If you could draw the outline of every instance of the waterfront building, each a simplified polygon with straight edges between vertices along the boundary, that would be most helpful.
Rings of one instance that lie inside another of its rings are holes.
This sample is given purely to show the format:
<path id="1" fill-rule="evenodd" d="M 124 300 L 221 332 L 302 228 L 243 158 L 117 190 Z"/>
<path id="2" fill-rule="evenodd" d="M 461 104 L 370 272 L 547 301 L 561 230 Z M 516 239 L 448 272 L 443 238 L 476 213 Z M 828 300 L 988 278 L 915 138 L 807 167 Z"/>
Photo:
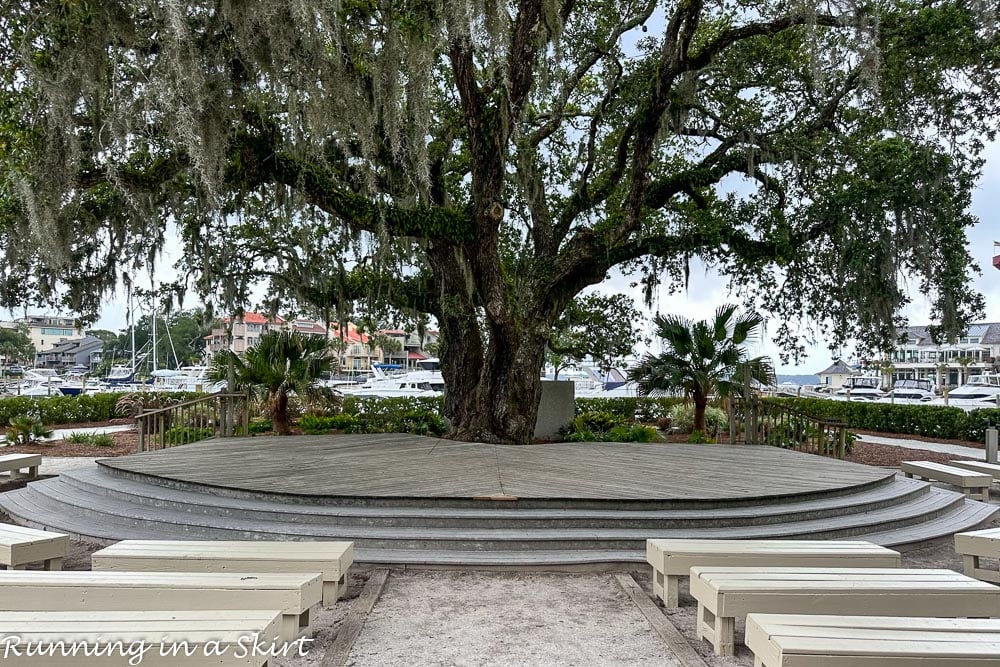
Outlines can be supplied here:
<path id="1" fill-rule="evenodd" d="M 967 331 L 953 342 L 937 343 L 933 341 L 927 326 L 910 326 L 900 332 L 900 339 L 895 350 L 882 365 L 891 364 L 892 379 L 931 379 L 935 387 L 940 389 L 956 387 L 966 382 L 970 376 L 985 371 L 994 371 L 1000 369 L 1000 323 L 977 323 L 970 326 Z"/>
<path id="2" fill-rule="evenodd" d="M 85 336 L 83 329 L 79 327 L 74 319 L 69 317 L 46 315 L 29 315 L 12 321 L 0 322 L 0 326 L 7 328 L 13 328 L 24 327 L 36 351 L 40 352 L 50 349 L 58 343 L 65 340 L 80 339 Z"/>

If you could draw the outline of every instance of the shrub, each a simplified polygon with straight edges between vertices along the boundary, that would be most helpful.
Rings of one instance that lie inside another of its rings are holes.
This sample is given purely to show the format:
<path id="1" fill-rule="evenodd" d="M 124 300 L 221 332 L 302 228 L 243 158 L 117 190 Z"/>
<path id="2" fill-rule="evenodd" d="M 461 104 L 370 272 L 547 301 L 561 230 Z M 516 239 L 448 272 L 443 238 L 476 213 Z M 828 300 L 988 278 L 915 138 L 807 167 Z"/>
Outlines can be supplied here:
<path id="1" fill-rule="evenodd" d="M 1000 409 L 977 409 L 967 412 L 959 408 L 928 405 L 902 405 L 807 398 L 776 398 L 767 400 L 783 404 L 815 418 L 842 421 L 850 428 L 900 434 L 908 434 L 949 439 L 955 439 L 984 442 L 986 428 L 992 423 L 1000 423 Z"/>
<path id="2" fill-rule="evenodd" d="M 357 397 L 347 396 L 343 401 L 344 412 L 338 415 L 326 416 L 305 414 L 300 421 L 300 426 L 306 434 L 320 434 L 342 429 L 346 433 L 408 433 L 418 435 L 443 435 L 447 430 L 447 424 L 440 414 L 443 407 L 442 398 L 434 397 L 377 399 L 373 397 Z"/>
<path id="3" fill-rule="evenodd" d="M 563 441 L 571 442 L 652 442 L 658 440 L 656 428 L 634 423 L 616 423 L 609 421 L 607 413 L 578 415 L 570 424 L 559 431 Z M 599 426 L 606 426 L 606 428 L 596 428 Z"/>
<path id="4" fill-rule="evenodd" d="M 686 442 L 692 444 L 703 444 L 716 443 L 715 439 L 709 436 L 703 430 L 694 430 L 689 436 Z"/>
<path id="5" fill-rule="evenodd" d="M 672 426 L 684 432 L 692 433 L 694 429 L 694 403 L 680 403 L 671 407 L 669 416 Z M 715 435 L 729 428 L 727 415 L 722 409 L 713 406 L 709 406 L 706 410 L 706 425 L 708 433 Z"/>
<path id="6" fill-rule="evenodd" d="M 621 421 L 646 421 L 653 422 L 660 418 L 666 417 L 671 407 L 684 401 L 678 397 L 614 397 L 610 398 L 579 398 L 575 400 L 576 414 L 593 413 L 605 413 L 612 414 Z"/>
<path id="7" fill-rule="evenodd" d="M 303 432 L 307 434 L 323 434 L 338 430 L 346 431 L 351 429 L 358 424 L 357 416 L 349 414 L 343 413 L 338 415 L 327 416 L 308 414 L 304 415 L 300 421 L 300 426 Z"/>
<path id="8" fill-rule="evenodd" d="M 0 398 L 0 420 L 6 424 L 11 418 L 30 417 L 38 420 L 45 424 L 68 424 L 101 421 L 106 421 L 114 417 L 115 403 L 120 395 L 107 393 L 72 396 L 33 397 L 17 396 Z"/>
<path id="9" fill-rule="evenodd" d="M 64 438 L 66 442 L 77 444 L 83 444 L 101 447 L 105 447 L 114 446 L 114 440 L 110 435 L 106 434 L 79 433 L 75 432 L 69 434 Z"/>
<path id="10" fill-rule="evenodd" d="M 215 435 L 215 429 L 207 427 L 199 427 L 182 426 L 170 428 L 164 432 L 164 439 L 167 444 L 176 445 L 186 444 L 210 438 Z"/>
<path id="11" fill-rule="evenodd" d="M 266 418 L 260 418 L 249 421 L 248 432 L 251 434 L 258 434 L 268 432 L 273 430 L 273 425 L 271 420 Z"/>
<path id="12" fill-rule="evenodd" d="M 10 428 L 7 431 L 7 440 L 11 443 L 17 445 L 28 445 L 47 438 L 51 437 L 53 430 L 45 428 L 41 421 L 35 418 L 27 416 L 15 417 L 9 419 Z"/>

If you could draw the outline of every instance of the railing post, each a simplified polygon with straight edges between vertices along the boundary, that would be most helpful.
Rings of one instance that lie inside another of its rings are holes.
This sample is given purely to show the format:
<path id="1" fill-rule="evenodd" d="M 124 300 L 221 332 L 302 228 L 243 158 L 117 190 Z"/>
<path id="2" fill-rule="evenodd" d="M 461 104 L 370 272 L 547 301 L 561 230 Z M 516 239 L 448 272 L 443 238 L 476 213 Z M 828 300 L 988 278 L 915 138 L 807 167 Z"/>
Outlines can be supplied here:
<path id="1" fill-rule="evenodd" d="M 846 438 L 847 430 L 846 425 L 841 425 L 839 433 L 838 454 L 838 459 L 846 459 Z"/>
<path id="2" fill-rule="evenodd" d="M 141 412 L 136 417 L 136 423 L 138 430 L 138 444 L 137 451 L 142 452 L 146 451 L 146 421 Z"/>

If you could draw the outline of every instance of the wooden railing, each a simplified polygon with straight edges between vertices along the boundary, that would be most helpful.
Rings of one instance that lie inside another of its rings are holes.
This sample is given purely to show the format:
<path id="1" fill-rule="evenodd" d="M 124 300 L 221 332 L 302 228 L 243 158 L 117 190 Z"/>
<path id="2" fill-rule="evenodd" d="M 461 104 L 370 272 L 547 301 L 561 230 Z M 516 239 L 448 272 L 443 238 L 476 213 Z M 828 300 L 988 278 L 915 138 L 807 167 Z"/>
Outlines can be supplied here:
<path id="1" fill-rule="evenodd" d="M 244 394 L 216 393 L 203 396 L 193 400 L 162 408 L 141 412 L 136 418 L 139 452 L 159 450 L 178 445 L 186 444 L 214 437 L 229 437 L 248 434 L 249 406 L 248 396 Z"/>
<path id="2" fill-rule="evenodd" d="M 848 446 L 848 431 L 844 422 L 813 417 L 774 400 L 751 397 L 747 399 L 738 398 L 730 403 L 730 443 L 739 443 L 768 445 L 842 459 L 846 457 Z"/>

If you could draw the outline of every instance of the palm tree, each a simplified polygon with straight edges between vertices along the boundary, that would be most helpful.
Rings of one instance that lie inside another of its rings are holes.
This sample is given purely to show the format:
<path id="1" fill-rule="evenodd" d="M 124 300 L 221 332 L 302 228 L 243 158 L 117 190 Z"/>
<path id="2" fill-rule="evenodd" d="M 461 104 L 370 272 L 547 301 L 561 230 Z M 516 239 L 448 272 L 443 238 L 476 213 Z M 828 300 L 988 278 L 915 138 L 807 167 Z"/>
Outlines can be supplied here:
<path id="1" fill-rule="evenodd" d="M 275 433 L 290 434 L 288 407 L 290 393 L 306 396 L 317 392 L 316 381 L 336 367 L 336 361 L 325 339 L 317 336 L 305 336 L 297 332 L 273 331 L 261 336 L 258 344 L 247 350 L 242 358 L 230 351 L 224 350 L 215 355 L 211 373 L 214 379 L 226 380 L 230 361 L 234 366 L 236 388 L 261 393 L 266 401 Z"/>
<path id="2" fill-rule="evenodd" d="M 705 414 L 709 398 L 714 393 L 725 396 L 743 385 L 743 376 L 747 368 L 754 380 L 769 385 L 774 383 L 774 372 L 768 357 L 748 358 L 742 343 L 757 335 L 763 322 L 762 316 L 752 312 L 736 316 L 737 305 L 725 305 L 718 308 L 713 320 L 694 321 L 675 315 L 653 317 L 657 335 L 662 341 L 665 350 L 659 355 L 647 354 L 628 374 L 630 380 L 637 382 L 640 395 L 681 392 L 695 404 L 694 429 L 705 431 Z"/>

